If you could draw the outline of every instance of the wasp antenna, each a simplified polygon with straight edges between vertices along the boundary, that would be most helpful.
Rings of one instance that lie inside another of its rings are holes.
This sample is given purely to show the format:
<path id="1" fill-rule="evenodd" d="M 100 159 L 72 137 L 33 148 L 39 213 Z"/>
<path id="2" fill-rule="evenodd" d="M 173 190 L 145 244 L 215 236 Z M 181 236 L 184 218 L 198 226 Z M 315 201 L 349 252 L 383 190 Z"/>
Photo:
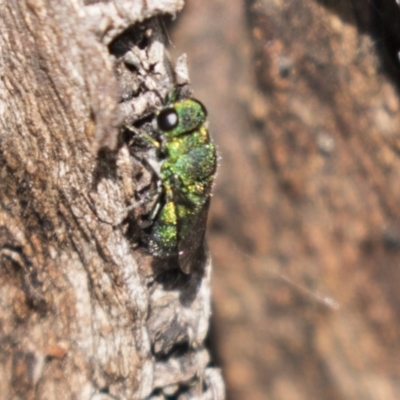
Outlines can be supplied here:
<path id="1" fill-rule="evenodd" d="M 165 34 L 168 40 L 170 46 L 174 48 L 176 48 L 175 47 L 168 32 L 166 25 L 163 18 L 162 17 L 158 17 L 160 24 L 163 28 Z"/>

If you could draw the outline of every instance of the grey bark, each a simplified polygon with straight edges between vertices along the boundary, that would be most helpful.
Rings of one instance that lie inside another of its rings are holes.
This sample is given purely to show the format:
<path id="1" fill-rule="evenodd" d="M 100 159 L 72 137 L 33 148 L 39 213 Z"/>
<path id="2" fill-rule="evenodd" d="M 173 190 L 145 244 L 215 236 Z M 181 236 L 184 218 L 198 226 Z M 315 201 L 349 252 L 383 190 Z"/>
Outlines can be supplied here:
<path id="1" fill-rule="evenodd" d="M 138 208 L 133 208 L 137 191 L 151 181 L 151 175 L 120 134 L 121 126 L 133 123 L 156 109 L 176 83 L 188 84 L 184 58 L 180 59 L 176 73 L 171 68 L 157 16 L 164 14 L 175 15 L 183 6 L 183 0 L 126 1 L 86 4 L 76 2 L 26 1 L 0 2 L 0 185 L 0 392 L 2 398 L 41 399 L 148 399 L 163 399 L 166 395 L 179 399 L 223 399 L 224 391 L 220 371 L 209 366 L 209 355 L 204 345 L 210 314 L 210 260 L 206 255 L 203 268 L 184 278 L 162 262 L 156 264 L 139 244 Z"/>

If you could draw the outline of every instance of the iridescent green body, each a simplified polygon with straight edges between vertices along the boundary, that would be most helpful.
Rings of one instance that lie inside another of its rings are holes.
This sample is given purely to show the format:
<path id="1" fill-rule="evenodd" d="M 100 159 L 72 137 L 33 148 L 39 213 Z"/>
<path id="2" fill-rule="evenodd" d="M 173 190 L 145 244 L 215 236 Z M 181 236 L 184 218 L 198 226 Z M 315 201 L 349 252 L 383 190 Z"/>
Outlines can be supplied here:
<path id="1" fill-rule="evenodd" d="M 157 115 L 157 123 L 162 139 L 161 152 L 164 158 L 160 171 L 160 177 L 163 193 L 159 211 L 153 224 L 149 244 L 150 253 L 158 257 L 166 257 L 177 256 L 181 270 L 187 274 L 191 271 L 196 260 L 200 258 L 203 244 L 208 209 L 212 185 L 216 170 L 217 162 L 216 148 L 210 138 L 208 130 L 205 125 L 207 116 L 204 106 L 195 99 L 184 99 L 170 104 L 163 108 Z"/>

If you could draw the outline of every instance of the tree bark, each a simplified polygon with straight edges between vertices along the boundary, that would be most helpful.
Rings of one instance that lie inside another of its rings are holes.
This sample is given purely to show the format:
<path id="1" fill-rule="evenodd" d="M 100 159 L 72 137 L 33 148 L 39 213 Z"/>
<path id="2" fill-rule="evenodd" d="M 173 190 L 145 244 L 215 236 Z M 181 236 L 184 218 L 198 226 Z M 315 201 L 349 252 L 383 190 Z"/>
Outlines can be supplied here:
<path id="1" fill-rule="evenodd" d="M 156 264 L 140 244 L 139 209 L 134 207 L 137 192 L 152 180 L 141 159 L 133 153 L 130 139 L 120 134 L 120 127 L 147 117 L 162 104 L 162 100 L 177 82 L 183 85 L 188 83 L 184 60 L 180 59 L 176 72 L 171 69 L 164 43 L 164 34 L 156 17 L 165 14 L 175 15 L 183 6 L 183 0 L 144 0 L 97 3 L 34 1 L 2 2 L 0 18 L 0 122 L 1 182 L 0 205 L 0 303 L 0 392 L 2 398 L 45 399 L 87 399 L 91 398 L 160 399 L 172 394 L 178 399 L 223 399 L 223 384 L 218 370 L 209 366 L 209 356 L 204 344 L 210 312 L 210 260 L 206 256 L 202 268 L 187 277 L 161 262 Z"/>

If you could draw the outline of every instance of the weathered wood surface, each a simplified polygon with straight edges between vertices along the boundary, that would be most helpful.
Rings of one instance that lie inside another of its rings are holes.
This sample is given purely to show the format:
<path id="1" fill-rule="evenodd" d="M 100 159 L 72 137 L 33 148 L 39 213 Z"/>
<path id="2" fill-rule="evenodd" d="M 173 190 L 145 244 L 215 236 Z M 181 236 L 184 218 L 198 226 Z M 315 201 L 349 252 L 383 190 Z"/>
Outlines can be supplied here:
<path id="1" fill-rule="evenodd" d="M 400 295 L 400 195 L 399 30 L 399 10 L 395 1 L 354 0 L 238 1 L 190 1 L 172 36 L 175 46 L 188 52 L 192 81 L 197 94 L 208 106 L 212 131 L 220 148 L 221 162 L 211 212 L 209 240 L 214 262 L 214 325 L 212 342 L 225 373 L 230 399 L 273 400 L 323 399 L 328 400 L 394 400 L 400 398 Z M 339 305 L 338 309 L 325 304 L 324 297 L 332 297 Z M 295 283 L 289 285 L 280 274 Z"/>
<path id="2" fill-rule="evenodd" d="M 223 399 L 223 384 L 218 370 L 209 367 L 209 355 L 204 346 L 210 311 L 210 261 L 205 259 L 203 269 L 183 278 L 179 273 L 167 270 L 162 262 L 155 265 L 138 246 L 138 208 L 130 208 L 137 200 L 134 193 L 152 177 L 132 152 L 129 137 L 119 135 L 121 125 L 135 122 L 161 105 L 161 100 L 173 87 L 175 78 L 164 45 L 164 33 L 154 17 L 164 14 L 175 15 L 183 6 L 183 0 L 96 2 L 13 1 L 1 3 L 0 24 L 0 397 L 10 399 L 164 399 L 167 394 L 179 399 Z M 179 80 L 187 83 L 184 65 L 181 61 Z"/>

